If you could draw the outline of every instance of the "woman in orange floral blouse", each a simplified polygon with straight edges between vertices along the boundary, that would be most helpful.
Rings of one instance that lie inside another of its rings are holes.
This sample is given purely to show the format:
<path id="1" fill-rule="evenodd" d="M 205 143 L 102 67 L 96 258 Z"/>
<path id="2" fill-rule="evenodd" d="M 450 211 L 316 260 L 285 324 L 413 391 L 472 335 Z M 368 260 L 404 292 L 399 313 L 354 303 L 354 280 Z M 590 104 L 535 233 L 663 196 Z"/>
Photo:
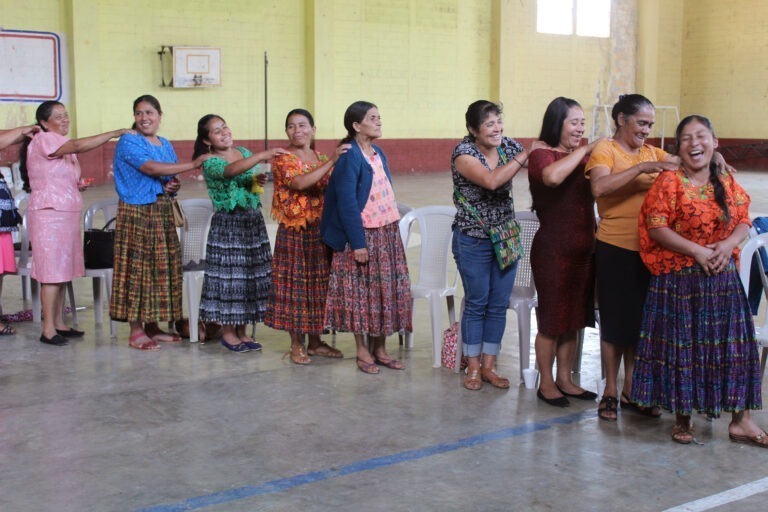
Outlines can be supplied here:
<path id="1" fill-rule="evenodd" d="M 335 160 L 349 148 L 349 144 L 339 146 L 330 158 L 315 151 L 313 139 L 316 131 L 312 115 L 304 109 L 293 109 L 286 117 L 285 128 L 290 144 L 287 149 L 291 154 L 280 155 L 273 160 L 274 187 L 272 217 L 279 222 L 272 265 L 272 283 L 265 324 L 275 329 L 288 331 L 291 339 L 290 358 L 296 364 L 306 365 L 311 362 L 310 356 L 341 358 L 344 354 L 319 339 L 322 333 L 330 264 L 328 249 L 321 239 L 319 227 L 325 191 Z M 304 337 L 308 336 L 308 345 L 305 350 Z"/>
<path id="2" fill-rule="evenodd" d="M 652 275 L 644 306 L 639 345 L 635 363 L 631 399 L 641 406 L 663 408 L 676 413 L 676 423 L 672 430 L 672 440 L 685 445 L 695 441 L 691 416 L 694 410 L 716 419 L 724 411 L 733 414 L 728 433 L 731 440 L 768 448 L 768 435 L 751 420 L 750 410 L 761 408 L 761 382 L 758 350 L 750 308 L 737 272 L 738 246 L 747 235 L 750 224 L 748 212 L 750 198 L 729 173 L 712 161 L 717 142 L 710 121 L 703 116 L 693 115 L 682 120 L 676 132 L 681 168 L 661 174 L 647 193 L 639 217 L 640 256 Z"/>

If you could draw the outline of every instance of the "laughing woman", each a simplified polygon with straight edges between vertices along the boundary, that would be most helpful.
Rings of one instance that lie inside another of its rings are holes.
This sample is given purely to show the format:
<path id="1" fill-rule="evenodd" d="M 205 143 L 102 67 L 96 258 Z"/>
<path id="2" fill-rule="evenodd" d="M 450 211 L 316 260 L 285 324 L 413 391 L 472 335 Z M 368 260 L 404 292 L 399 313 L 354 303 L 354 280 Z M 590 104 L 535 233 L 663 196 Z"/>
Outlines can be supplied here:
<path id="1" fill-rule="evenodd" d="M 710 120 L 695 114 L 682 120 L 675 133 L 682 165 L 679 169 L 663 173 L 649 191 L 642 206 L 639 221 L 641 256 L 652 275 L 645 303 L 638 353 L 634 369 L 632 400 L 647 407 L 658 406 L 676 413 L 676 423 L 672 431 L 672 441 L 688 445 L 695 437 L 690 415 L 697 411 L 716 418 L 723 412 L 730 412 L 729 438 L 733 441 L 768 449 L 768 435 L 751 419 L 750 410 L 761 409 L 761 378 L 757 343 L 755 339 L 752 315 L 737 272 L 738 245 L 746 238 L 750 224 L 748 213 L 750 198 L 729 173 L 712 161 L 717 142 Z"/>
<path id="2" fill-rule="evenodd" d="M 261 210 L 261 195 L 252 191 L 255 177 L 261 172 L 258 164 L 286 151 L 280 148 L 253 154 L 244 147 L 235 147 L 231 130 L 221 116 L 209 114 L 199 119 L 193 159 L 206 154 L 212 157 L 203 164 L 203 173 L 215 212 L 212 218 L 206 251 L 206 267 L 200 309 L 200 319 L 204 322 L 215 322 L 223 325 L 221 344 L 229 350 L 238 353 L 261 349 L 262 345 L 245 335 L 246 324 L 264 321 L 270 287 L 272 257 L 266 227 Z"/>

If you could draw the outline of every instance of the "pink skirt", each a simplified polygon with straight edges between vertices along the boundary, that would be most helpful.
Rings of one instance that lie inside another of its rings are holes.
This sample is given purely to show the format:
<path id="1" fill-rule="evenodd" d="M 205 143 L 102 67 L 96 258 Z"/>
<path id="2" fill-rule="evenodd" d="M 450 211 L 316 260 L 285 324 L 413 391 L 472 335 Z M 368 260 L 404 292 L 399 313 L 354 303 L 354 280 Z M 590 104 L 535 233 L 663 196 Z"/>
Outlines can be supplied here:
<path id="1" fill-rule="evenodd" d="M 59 211 L 51 209 L 28 210 L 26 218 L 28 225 L 32 254 L 31 277 L 41 283 L 63 283 L 85 275 L 81 229 L 80 221 L 81 213 L 77 212 Z"/>
<path id="2" fill-rule="evenodd" d="M 11 273 L 15 273 L 17 269 L 14 249 L 12 235 L 10 232 L 0 232 L 0 274 Z"/>

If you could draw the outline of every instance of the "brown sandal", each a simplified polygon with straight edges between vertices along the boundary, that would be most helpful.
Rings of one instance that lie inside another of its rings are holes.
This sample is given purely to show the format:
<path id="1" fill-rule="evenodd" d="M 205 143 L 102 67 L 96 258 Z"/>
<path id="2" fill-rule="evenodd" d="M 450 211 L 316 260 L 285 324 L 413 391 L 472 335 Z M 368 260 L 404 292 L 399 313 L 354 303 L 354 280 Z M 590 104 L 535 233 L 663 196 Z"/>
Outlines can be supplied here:
<path id="1" fill-rule="evenodd" d="M 481 368 L 478 368 L 474 370 L 467 369 L 466 377 L 464 377 L 463 385 L 466 389 L 474 391 L 480 390 L 482 387 Z"/>
<path id="2" fill-rule="evenodd" d="M 510 387 L 510 381 L 503 377 L 498 376 L 495 372 L 495 368 L 482 368 L 481 373 L 482 381 L 490 383 L 493 386 L 502 389 L 506 389 Z"/>
<path id="3" fill-rule="evenodd" d="M 672 430 L 671 436 L 673 441 L 677 443 L 686 445 L 691 443 L 694 439 L 694 429 L 693 425 L 689 423 L 688 425 L 675 424 Z"/>
<path id="4" fill-rule="evenodd" d="M 286 356 L 290 356 L 291 361 L 295 364 L 300 365 L 307 365 L 311 363 L 311 360 L 308 356 L 303 345 L 291 345 L 290 350 L 283 356 L 283 360 Z"/>
<path id="5" fill-rule="evenodd" d="M 322 341 L 320 341 L 318 345 L 314 347 L 310 347 L 306 350 L 309 356 L 316 356 L 330 358 L 343 358 L 343 353 L 339 350 L 333 347 Z"/>

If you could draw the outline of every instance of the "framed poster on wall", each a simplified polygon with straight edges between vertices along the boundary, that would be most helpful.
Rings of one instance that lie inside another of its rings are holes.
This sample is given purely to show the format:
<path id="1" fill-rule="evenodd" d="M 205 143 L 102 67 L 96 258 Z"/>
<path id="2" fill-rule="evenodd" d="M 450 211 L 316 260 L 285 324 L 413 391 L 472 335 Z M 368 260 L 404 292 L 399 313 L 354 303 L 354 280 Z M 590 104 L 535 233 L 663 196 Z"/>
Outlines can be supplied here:
<path id="1" fill-rule="evenodd" d="M 172 47 L 173 57 L 173 87 L 180 88 L 211 87 L 221 85 L 221 49 L 209 47 L 176 46 Z"/>
<path id="2" fill-rule="evenodd" d="M 58 34 L 50 32 L 19 30 L 0 30 L 0 101 L 33 102 L 42 102 L 48 100 L 65 101 L 65 66 L 63 61 L 62 42 Z"/>

